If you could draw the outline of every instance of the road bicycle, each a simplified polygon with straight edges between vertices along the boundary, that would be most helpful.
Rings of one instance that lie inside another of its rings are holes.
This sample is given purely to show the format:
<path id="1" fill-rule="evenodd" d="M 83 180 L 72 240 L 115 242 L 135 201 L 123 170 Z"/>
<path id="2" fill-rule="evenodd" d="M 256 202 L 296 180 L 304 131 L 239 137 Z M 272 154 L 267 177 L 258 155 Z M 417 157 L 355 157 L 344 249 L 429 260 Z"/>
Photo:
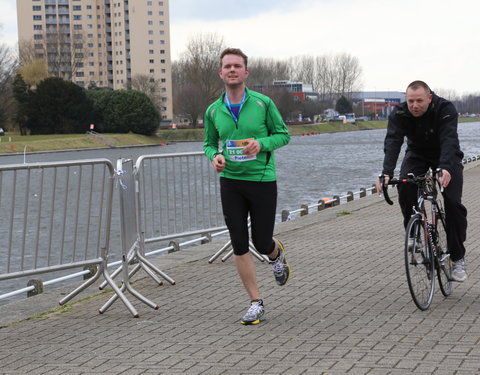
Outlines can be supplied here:
<path id="1" fill-rule="evenodd" d="M 407 183 L 415 184 L 417 188 L 417 204 L 413 208 L 413 213 L 406 228 L 405 239 L 405 248 L 404 252 L 407 282 L 413 301 L 420 310 L 427 310 L 432 303 L 435 287 L 435 274 L 437 277 L 440 289 L 444 296 L 449 296 L 452 291 L 452 264 L 447 244 L 445 214 L 442 196 L 437 193 L 444 191 L 440 183 L 441 169 L 437 169 L 434 174 L 430 168 L 426 175 L 416 176 L 409 174 L 406 178 L 389 180 L 388 185 L 397 185 Z M 380 176 L 384 198 L 391 206 L 393 203 L 388 194 L 388 187 L 384 185 L 383 176 Z"/>

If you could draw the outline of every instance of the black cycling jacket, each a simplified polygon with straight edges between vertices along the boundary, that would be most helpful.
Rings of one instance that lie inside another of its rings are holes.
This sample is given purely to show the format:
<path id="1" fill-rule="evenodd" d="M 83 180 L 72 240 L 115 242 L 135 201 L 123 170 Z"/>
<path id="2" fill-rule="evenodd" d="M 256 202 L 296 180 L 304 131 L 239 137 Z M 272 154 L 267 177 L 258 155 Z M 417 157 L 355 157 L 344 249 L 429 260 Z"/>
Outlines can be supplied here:
<path id="1" fill-rule="evenodd" d="M 410 113 L 406 102 L 402 103 L 392 111 L 389 117 L 386 137 L 384 143 L 384 150 L 385 154 L 382 173 L 392 176 L 395 168 L 401 147 L 407 136 L 407 150 L 415 153 L 435 162 L 438 167 L 451 172 L 453 165 L 463 158 L 463 153 L 460 149 L 457 130 L 458 114 L 455 107 L 451 102 L 432 93 L 432 100 L 426 113 L 422 116 L 416 118 Z"/>

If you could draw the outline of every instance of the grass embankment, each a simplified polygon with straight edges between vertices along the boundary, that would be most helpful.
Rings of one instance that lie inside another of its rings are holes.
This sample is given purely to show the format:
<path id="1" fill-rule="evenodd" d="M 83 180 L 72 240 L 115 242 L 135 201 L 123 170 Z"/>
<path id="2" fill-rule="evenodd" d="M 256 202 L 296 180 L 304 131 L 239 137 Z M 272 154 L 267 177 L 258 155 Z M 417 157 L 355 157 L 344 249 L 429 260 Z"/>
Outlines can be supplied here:
<path id="1" fill-rule="evenodd" d="M 151 145 L 183 141 L 203 141 L 203 129 L 182 129 L 172 130 L 170 129 L 158 131 L 157 136 L 146 136 L 134 134 L 103 134 L 96 136 L 85 134 L 21 136 L 17 134 L 10 134 L 0 137 L 0 154 L 23 153 L 26 146 L 26 152 L 63 150 L 68 149 L 83 149 L 88 148 Z M 321 124 L 291 125 L 287 126 L 291 135 L 299 135 L 317 133 L 325 133 L 386 128 L 387 121 L 364 121 L 353 124 L 344 124 L 340 122 L 333 122 Z M 480 121 L 480 118 L 459 118 L 460 122 Z"/>

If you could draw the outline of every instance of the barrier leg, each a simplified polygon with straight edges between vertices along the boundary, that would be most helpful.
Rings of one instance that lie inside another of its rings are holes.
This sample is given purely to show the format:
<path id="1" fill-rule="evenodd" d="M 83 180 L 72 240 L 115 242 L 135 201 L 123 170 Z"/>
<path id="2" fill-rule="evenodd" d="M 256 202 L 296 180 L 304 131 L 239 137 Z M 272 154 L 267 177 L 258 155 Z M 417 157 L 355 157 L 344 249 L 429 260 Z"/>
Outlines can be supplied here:
<path id="1" fill-rule="evenodd" d="M 229 240 L 226 244 L 221 247 L 208 261 L 208 263 L 213 263 L 224 251 L 228 250 L 229 247 L 231 247 L 231 240 Z"/>

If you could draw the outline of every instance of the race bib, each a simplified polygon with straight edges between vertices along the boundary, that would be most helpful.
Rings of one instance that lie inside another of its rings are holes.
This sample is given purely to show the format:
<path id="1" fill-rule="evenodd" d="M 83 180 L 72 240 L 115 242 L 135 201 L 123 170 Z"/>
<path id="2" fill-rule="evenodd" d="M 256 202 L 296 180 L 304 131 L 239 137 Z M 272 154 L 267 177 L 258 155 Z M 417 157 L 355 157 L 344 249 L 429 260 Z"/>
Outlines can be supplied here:
<path id="1" fill-rule="evenodd" d="M 257 159 L 255 154 L 250 156 L 243 153 L 243 151 L 248 141 L 254 140 L 251 137 L 250 139 L 236 140 L 226 140 L 226 149 L 228 157 L 231 161 L 240 162 L 248 161 Z"/>

